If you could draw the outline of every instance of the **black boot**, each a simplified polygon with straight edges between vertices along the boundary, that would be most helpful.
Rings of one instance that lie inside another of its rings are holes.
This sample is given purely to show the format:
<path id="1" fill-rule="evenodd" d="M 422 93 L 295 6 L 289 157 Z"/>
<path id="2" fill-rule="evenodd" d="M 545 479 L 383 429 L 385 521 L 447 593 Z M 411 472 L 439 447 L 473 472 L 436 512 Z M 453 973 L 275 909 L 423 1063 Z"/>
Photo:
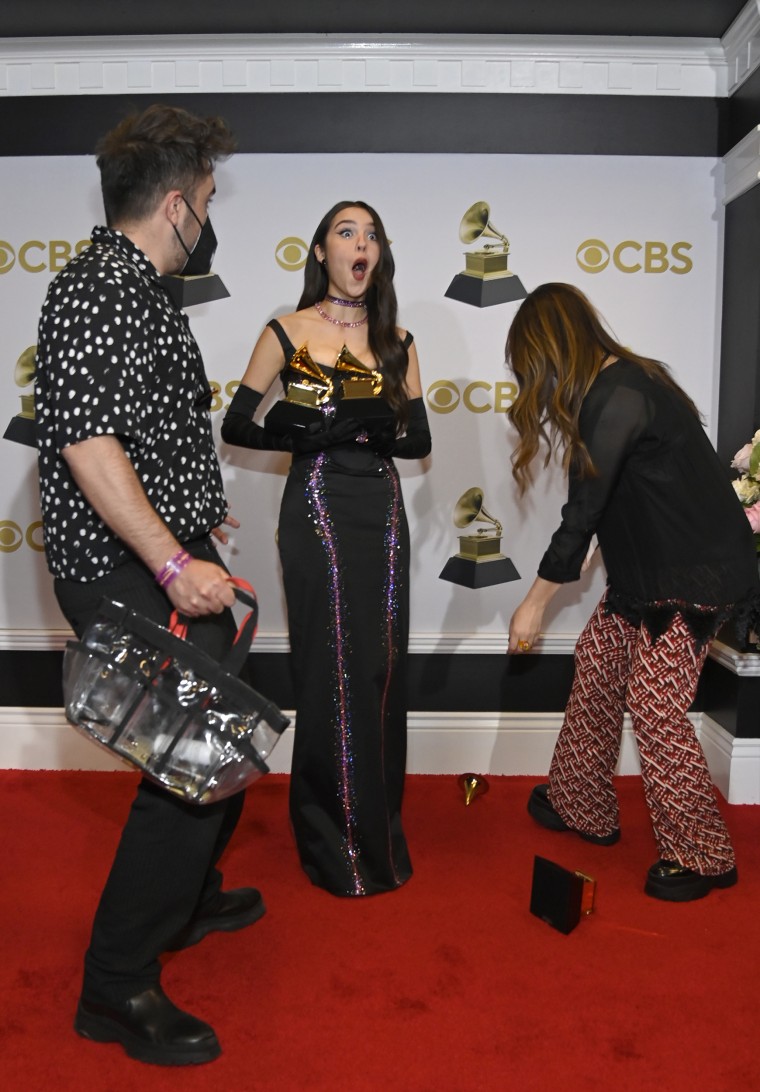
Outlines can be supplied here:
<path id="1" fill-rule="evenodd" d="M 188 925 L 165 946 L 165 951 L 175 951 L 187 948 L 198 943 L 210 933 L 215 931 L 230 932 L 244 928 L 259 920 L 264 915 L 266 908 L 260 892 L 254 888 L 240 888 L 220 893 L 210 906 L 192 918 Z"/>
<path id="2" fill-rule="evenodd" d="M 140 1061 L 160 1065 L 190 1065 L 211 1061 L 220 1055 L 221 1048 L 214 1031 L 209 1025 L 176 1007 L 164 993 L 160 985 L 156 984 L 121 1003 L 108 1005 L 80 999 L 74 1023 L 75 1030 L 83 1037 L 99 1042 L 119 1042 L 128 1055 Z"/>

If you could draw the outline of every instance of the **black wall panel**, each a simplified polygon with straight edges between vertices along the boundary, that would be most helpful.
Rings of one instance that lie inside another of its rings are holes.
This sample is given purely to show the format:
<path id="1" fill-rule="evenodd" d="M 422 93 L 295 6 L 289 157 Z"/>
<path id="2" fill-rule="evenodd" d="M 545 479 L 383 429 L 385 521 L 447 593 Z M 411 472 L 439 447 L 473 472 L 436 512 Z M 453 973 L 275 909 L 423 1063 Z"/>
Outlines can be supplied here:
<path id="1" fill-rule="evenodd" d="M 184 0 L 181 6 L 146 0 L 79 0 L 67 4 L 59 0 L 34 0 L 30 3 L 6 0 L 0 9 L 0 36 L 76 35 L 270 33 L 403 34 L 543 34 L 695 36 L 719 38 L 743 8 L 745 0 L 602 0 L 542 0 L 538 3 L 518 0 L 385 0 L 381 3 L 358 3 L 354 0 L 291 0 L 278 4 L 257 3 L 252 0 L 227 0 L 213 5 L 206 0 Z"/>
<path id="2" fill-rule="evenodd" d="M 231 94 L 39 96 L 0 99 L 0 155 L 15 156 L 91 154 L 99 137 L 132 110 L 140 110 L 159 98 L 203 115 L 221 114 L 236 132 L 241 152 L 473 153 L 708 156 L 717 155 L 720 126 L 728 104 L 707 98 L 606 95 L 388 93 L 320 94 L 296 93 Z"/>
<path id="3" fill-rule="evenodd" d="M 718 427 L 718 452 L 727 468 L 734 453 L 748 441 L 760 425 L 760 187 L 754 186 L 726 207 L 721 344 L 721 361 Z"/>
<path id="4" fill-rule="evenodd" d="M 757 69 L 735 92 L 731 98 L 729 110 L 721 116 L 721 129 L 719 147 L 719 155 L 725 155 L 760 123 L 760 69 Z"/>

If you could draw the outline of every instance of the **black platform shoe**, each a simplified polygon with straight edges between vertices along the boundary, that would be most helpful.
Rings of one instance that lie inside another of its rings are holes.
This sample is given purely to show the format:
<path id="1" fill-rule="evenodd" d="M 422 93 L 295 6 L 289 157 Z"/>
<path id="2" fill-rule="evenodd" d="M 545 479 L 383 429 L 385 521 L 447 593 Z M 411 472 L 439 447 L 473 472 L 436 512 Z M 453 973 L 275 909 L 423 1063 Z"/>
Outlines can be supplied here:
<path id="1" fill-rule="evenodd" d="M 682 902 L 691 901 L 705 897 L 714 888 L 727 888 L 737 884 L 738 878 L 736 866 L 725 872 L 717 875 L 704 875 L 673 862 L 660 859 L 648 871 L 644 890 L 647 895 L 667 901 Z"/>
<path id="2" fill-rule="evenodd" d="M 608 835 L 601 836 L 580 831 L 568 825 L 555 810 L 548 799 L 548 784 L 544 783 L 534 787 L 528 802 L 528 811 L 532 818 L 540 824 L 548 829 L 561 832 L 573 832 L 583 839 L 594 844 L 608 846 L 615 844 L 620 838 L 620 831 L 617 827 Z"/>

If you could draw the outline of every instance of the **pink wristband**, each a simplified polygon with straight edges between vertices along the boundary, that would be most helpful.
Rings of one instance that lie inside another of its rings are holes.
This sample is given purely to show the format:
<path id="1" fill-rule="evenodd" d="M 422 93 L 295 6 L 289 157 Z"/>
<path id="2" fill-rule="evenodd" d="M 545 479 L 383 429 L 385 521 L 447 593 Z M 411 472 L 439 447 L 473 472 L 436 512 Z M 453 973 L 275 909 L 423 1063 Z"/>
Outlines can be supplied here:
<path id="1" fill-rule="evenodd" d="M 155 579 L 159 586 L 165 590 L 182 571 L 193 559 L 188 552 L 182 549 L 167 561 L 161 570 L 155 574 Z"/>

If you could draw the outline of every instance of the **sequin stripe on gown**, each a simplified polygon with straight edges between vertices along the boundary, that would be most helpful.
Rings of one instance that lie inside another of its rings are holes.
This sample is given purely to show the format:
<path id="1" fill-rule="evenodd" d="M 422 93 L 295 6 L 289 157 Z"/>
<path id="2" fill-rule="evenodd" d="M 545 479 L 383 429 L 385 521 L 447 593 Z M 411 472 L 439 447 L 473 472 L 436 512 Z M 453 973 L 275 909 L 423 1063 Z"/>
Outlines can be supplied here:
<path id="1" fill-rule="evenodd" d="M 394 889 L 410 877 L 411 867 L 400 818 L 406 755 L 406 655 L 408 636 L 408 530 L 396 469 L 390 461 L 363 472 L 357 467 L 348 473 L 324 454 L 294 461 L 286 484 L 280 516 L 279 542 L 289 619 L 292 669 L 296 693 L 296 728 L 290 790 L 290 815 L 302 865 L 313 882 L 337 895 L 368 895 Z"/>

